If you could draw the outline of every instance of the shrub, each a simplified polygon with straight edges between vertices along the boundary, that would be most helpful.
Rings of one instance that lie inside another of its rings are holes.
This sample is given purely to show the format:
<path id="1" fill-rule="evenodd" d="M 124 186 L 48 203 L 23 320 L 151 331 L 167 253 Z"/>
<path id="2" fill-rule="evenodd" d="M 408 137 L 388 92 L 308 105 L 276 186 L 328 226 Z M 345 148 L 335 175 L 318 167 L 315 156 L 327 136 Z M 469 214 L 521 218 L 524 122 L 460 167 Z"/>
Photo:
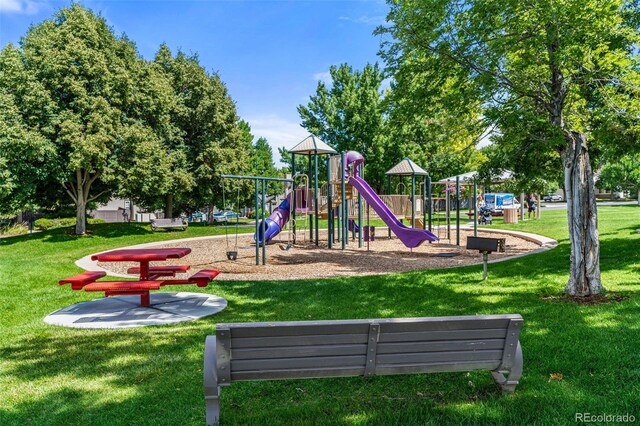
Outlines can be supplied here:
<path id="1" fill-rule="evenodd" d="M 106 223 L 106 221 L 102 219 L 98 218 L 88 218 L 87 221 L 88 224 L 101 224 Z M 75 221 L 74 219 L 74 223 L 75 225 Z"/>
<path id="2" fill-rule="evenodd" d="M 62 218 L 60 219 L 59 220 L 59 225 L 57 225 L 61 227 L 65 227 L 74 226 L 76 223 L 76 218 Z"/>
<path id="3" fill-rule="evenodd" d="M 28 227 L 25 226 L 21 224 L 16 224 L 8 226 L 0 227 L 0 235 L 3 235 L 14 236 L 27 234 L 29 232 Z"/>
<path id="4" fill-rule="evenodd" d="M 42 218 L 41 219 L 37 219 L 34 224 L 36 228 L 44 231 L 45 230 L 51 229 L 57 226 L 56 224 L 56 220 L 52 219 Z"/>

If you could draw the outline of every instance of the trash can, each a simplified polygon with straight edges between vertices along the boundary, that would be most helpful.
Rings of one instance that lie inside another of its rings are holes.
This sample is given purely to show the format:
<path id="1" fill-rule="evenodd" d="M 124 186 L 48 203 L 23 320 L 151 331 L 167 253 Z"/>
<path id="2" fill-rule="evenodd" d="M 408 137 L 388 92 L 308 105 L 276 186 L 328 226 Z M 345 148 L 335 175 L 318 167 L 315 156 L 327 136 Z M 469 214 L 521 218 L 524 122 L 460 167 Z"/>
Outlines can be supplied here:
<path id="1" fill-rule="evenodd" d="M 504 223 L 518 223 L 518 209 L 516 208 L 505 208 L 504 207 L 503 212 Z"/>
<path id="2" fill-rule="evenodd" d="M 375 227 L 373 226 L 364 226 L 364 241 L 375 241 Z"/>

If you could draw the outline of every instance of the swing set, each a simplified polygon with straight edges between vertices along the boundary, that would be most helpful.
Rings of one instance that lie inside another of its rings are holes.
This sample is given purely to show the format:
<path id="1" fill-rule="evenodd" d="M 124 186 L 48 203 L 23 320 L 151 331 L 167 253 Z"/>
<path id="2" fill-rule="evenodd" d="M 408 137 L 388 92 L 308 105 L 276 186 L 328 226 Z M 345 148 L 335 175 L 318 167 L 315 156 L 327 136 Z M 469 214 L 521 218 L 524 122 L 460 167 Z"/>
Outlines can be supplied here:
<path id="1" fill-rule="evenodd" d="M 259 176 L 227 175 L 221 175 L 223 191 L 223 207 L 226 201 L 225 190 L 225 179 L 253 180 L 254 184 L 255 216 L 255 235 L 265 235 L 266 229 L 265 213 L 266 207 L 266 183 L 270 181 L 292 183 L 294 179 L 278 178 L 274 178 Z M 227 246 L 227 256 L 228 260 L 237 260 L 238 252 L 238 233 L 239 213 L 236 218 L 235 235 L 235 241 L 233 250 L 229 250 L 229 237 L 227 227 L 225 231 Z M 260 244 L 256 240 L 255 249 L 255 253 L 256 265 L 266 264 L 266 245 L 264 241 Z M 238 190 L 237 199 L 239 208 L 240 185 L 238 185 Z M 260 211 L 260 218 L 257 217 Z"/>

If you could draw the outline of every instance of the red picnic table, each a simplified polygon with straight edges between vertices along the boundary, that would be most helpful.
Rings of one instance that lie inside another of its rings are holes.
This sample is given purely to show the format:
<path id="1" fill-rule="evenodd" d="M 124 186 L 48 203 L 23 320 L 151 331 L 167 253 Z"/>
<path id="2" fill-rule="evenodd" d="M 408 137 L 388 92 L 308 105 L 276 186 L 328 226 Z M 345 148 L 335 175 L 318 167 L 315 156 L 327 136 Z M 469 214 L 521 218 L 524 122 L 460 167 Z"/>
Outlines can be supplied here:
<path id="1" fill-rule="evenodd" d="M 102 262 L 138 262 L 140 266 L 127 269 L 128 274 L 138 274 L 140 278 L 136 281 L 95 281 L 107 275 L 105 271 L 88 271 L 59 281 L 59 285 L 71 284 L 73 290 L 98 291 L 104 291 L 106 297 L 120 295 L 140 295 L 141 306 L 150 306 L 150 290 L 156 290 L 165 285 L 188 284 L 195 284 L 199 287 L 205 287 L 221 272 L 217 270 L 202 270 L 186 279 L 169 279 L 157 280 L 161 277 L 175 277 L 176 273 L 185 273 L 190 269 L 190 265 L 169 265 L 149 266 L 151 262 L 182 258 L 191 252 L 191 248 L 151 248 L 147 249 L 119 249 L 90 256 L 92 260 Z"/>

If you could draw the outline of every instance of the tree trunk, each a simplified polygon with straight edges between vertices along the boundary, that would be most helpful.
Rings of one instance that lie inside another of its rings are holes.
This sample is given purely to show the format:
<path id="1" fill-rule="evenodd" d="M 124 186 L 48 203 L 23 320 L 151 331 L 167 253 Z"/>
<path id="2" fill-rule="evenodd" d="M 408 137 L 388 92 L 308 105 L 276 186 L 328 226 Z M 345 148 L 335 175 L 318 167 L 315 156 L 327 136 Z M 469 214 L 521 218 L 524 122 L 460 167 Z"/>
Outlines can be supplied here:
<path id="1" fill-rule="evenodd" d="M 165 200 L 164 217 L 167 218 L 172 218 L 173 216 L 173 195 L 171 194 L 167 194 Z"/>
<path id="2" fill-rule="evenodd" d="M 213 225 L 214 221 L 213 214 L 214 210 L 214 206 L 213 204 L 209 204 L 207 208 L 207 221 L 208 225 Z"/>
<path id="3" fill-rule="evenodd" d="M 82 235 L 86 233 L 86 204 L 84 201 L 84 197 L 80 197 L 76 203 L 76 223 L 75 234 Z"/>
<path id="4" fill-rule="evenodd" d="M 568 294 L 582 297 L 597 294 L 604 290 L 601 284 L 599 261 L 599 238 L 597 224 L 597 210 L 595 196 L 593 173 L 590 163 L 585 134 L 576 132 L 565 133 L 566 145 L 562 153 L 563 162 L 569 231 L 569 236 L 571 245 L 570 262 L 570 277 L 565 289 Z"/>

